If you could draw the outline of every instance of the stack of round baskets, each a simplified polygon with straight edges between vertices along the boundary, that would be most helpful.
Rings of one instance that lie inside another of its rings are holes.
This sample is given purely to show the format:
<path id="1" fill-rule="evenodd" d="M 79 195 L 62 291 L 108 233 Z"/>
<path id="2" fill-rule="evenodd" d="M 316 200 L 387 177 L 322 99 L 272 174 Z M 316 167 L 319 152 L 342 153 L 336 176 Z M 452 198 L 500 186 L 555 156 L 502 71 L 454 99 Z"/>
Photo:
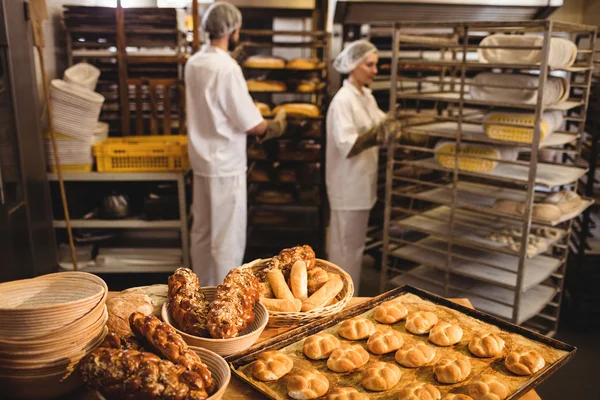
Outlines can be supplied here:
<path id="1" fill-rule="evenodd" d="M 0 284 L 0 378 L 0 385 L 2 394 L 17 398 L 41 399 L 54 398 L 72 391 L 82 384 L 78 374 L 73 372 L 78 362 L 84 355 L 98 346 L 103 340 L 107 330 L 105 326 L 108 315 L 105 304 L 108 293 L 106 282 L 94 275 L 82 272 L 63 272 L 25 280 L 16 281 Z"/>
<path id="2" fill-rule="evenodd" d="M 343 288 L 340 293 L 335 297 L 337 301 L 330 305 L 305 312 L 283 312 L 269 311 L 269 319 L 268 326 L 273 327 L 289 327 L 309 323 L 319 318 L 334 315 L 341 311 L 352 297 L 354 292 L 354 287 L 351 276 L 336 265 L 326 260 L 318 259 L 315 266 L 319 267 L 330 273 L 334 273 L 340 276 L 343 282 Z M 246 264 L 242 265 L 241 268 L 249 268 L 255 273 L 264 268 L 271 259 L 258 259 Z"/>

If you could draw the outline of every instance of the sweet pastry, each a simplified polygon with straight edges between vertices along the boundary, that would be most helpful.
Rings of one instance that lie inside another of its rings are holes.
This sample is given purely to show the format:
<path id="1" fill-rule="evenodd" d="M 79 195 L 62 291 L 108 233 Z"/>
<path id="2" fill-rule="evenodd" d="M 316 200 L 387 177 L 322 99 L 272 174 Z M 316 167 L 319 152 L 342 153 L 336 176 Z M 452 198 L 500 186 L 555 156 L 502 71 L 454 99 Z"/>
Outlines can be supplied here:
<path id="1" fill-rule="evenodd" d="M 350 340 L 359 340 L 364 339 L 370 336 L 375 332 L 375 328 L 374 324 L 370 320 L 363 318 L 355 318 L 351 318 L 341 323 L 338 333 L 341 337 Z"/>
<path id="2" fill-rule="evenodd" d="M 226 276 L 222 284 L 217 286 L 214 299 L 210 305 L 206 326 L 212 338 L 230 338 L 237 337 L 239 333 L 245 329 L 247 325 L 254 321 L 254 314 L 253 310 L 255 303 L 259 300 L 260 290 L 259 281 L 250 270 L 235 268 L 230 271 Z"/>
<path id="3" fill-rule="evenodd" d="M 367 348 L 371 353 L 379 355 L 388 353 L 400 349 L 403 343 L 403 337 L 397 330 L 389 330 L 375 333 L 370 336 L 367 342 Z"/>
<path id="4" fill-rule="evenodd" d="M 313 399 L 323 396 L 329 390 L 329 382 L 325 375 L 314 369 L 309 370 L 301 369 L 299 371 L 291 375 L 287 379 L 287 389 L 288 395 L 294 399 L 302 400 Z"/>
<path id="5" fill-rule="evenodd" d="M 441 383 L 450 384 L 457 383 L 465 380 L 469 375 L 471 371 L 471 366 L 470 361 L 465 357 L 459 356 L 457 357 L 451 356 L 449 357 L 445 357 L 439 360 L 433 368 L 434 375 L 437 381 Z"/>
<path id="6" fill-rule="evenodd" d="M 441 395 L 438 389 L 434 386 L 430 384 L 422 382 L 416 381 L 404 387 L 400 392 L 398 396 L 398 400 L 441 400 Z"/>
<path id="7" fill-rule="evenodd" d="M 302 306 L 302 310 L 304 312 L 323 307 L 329 304 L 342 290 L 344 286 L 342 279 L 339 275 L 335 275 L 334 279 L 329 280 L 324 284 L 314 293 L 303 302 Z"/>
<path id="8" fill-rule="evenodd" d="M 400 368 L 395 365 L 396 364 L 381 362 L 376 362 L 369 366 L 363 373 L 361 379 L 361 384 L 367 389 L 373 391 L 384 391 L 390 389 L 398 383 L 402 374 Z"/>
<path id="9" fill-rule="evenodd" d="M 505 342 L 498 334 L 491 332 L 476 332 L 473 336 L 469 344 L 469 351 L 475 356 L 484 358 L 495 357 L 499 356 L 503 351 Z"/>
<path id="10" fill-rule="evenodd" d="M 284 82 L 271 80 L 257 80 L 251 79 L 247 81 L 247 87 L 250 92 L 284 92 L 287 90 L 287 86 Z M 273 112 L 275 114 L 277 113 L 274 109 Z"/>
<path id="11" fill-rule="evenodd" d="M 398 301 L 388 301 L 381 303 L 375 310 L 374 315 L 375 321 L 386 324 L 393 324 L 399 321 L 406 316 L 408 312 L 406 308 Z"/>
<path id="12" fill-rule="evenodd" d="M 429 333 L 429 340 L 433 343 L 439 346 L 449 346 L 453 345 L 457 343 L 462 339 L 463 331 L 460 326 L 451 324 L 447 322 L 442 321 L 437 324 L 433 327 Z"/>
<path id="13" fill-rule="evenodd" d="M 435 356 L 435 349 L 420 342 L 417 342 L 412 344 L 406 344 L 396 352 L 395 357 L 396 362 L 405 367 L 411 368 L 415 368 L 427 365 L 432 362 Z"/>
<path id="14" fill-rule="evenodd" d="M 263 117 L 267 118 L 272 116 L 271 108 L 266 104 L 261 102 L 255 102 L 255 105 Z"/>
<path id="15" fill-rule="evenodd" d="M 365 349 L 361 345 L 357 344 L 353 345 L 349 344 L 343 344 L 332 352 L 327 362 L 327 367 L 334 372 L 349 372 L 358 369 L 367 363 L 369 359 L 369 355 Z"/>
<path id="16" fill-rule="evenodd" d="M 302 300 L 293 298 L 291 299 L 261 298 L 260 301 L 269 311 L 284 312 L 300 312 L 302 305 Z"/>
<path id="17" fill-rule="evenodd" d="M 414 334 L 425 334 L 429 332 L 434 325 L 438 323 L 438 318 L 434 313 L 425 311 L 421 311 L 417 312 L 413 312 L 407 315 L 406 320 L 405 326 L 406 330 Z"/>
<path id="18" fill-rule="evenodd" d="M 547 195 L 543 200 L 544 203 L 552 204 L 558 207 L 558 208 L 562 214 L 568 214 L 575 211 L 579 206 L 581 202 L 581 198 L 576 192 L 572 191 L 564 190 Z"/>
<path id="19" fill-rule="evenodd" d="M 497 376 L 489 374 L 482 374 L 482 375 L 472 380 L 468 387 L 468 392 L 473 400 L 503 400 L 509 395 L 508 389 L 502 381 Z"/>
<path id="20" fill-rule="evenodd" d="M 469 396 L 464 394 L 456 394 L 448 393 L 450 394 L 446 394 L 441 400 L 472 400 L 474 399 Z"/>
<path id="21" fill-rule="evenodd" d="M 169 314 L 177 324 L 178 328 L 189 334 L 199 336 L 204 336 L 207 334 L 206 321 L 209 308 L 209 303 L 206 299 L 201 289 L 197 276 L 191 269 L 185 268 L 178 268 L 168 279 L 168 292 L 167 307 Z"/>
<path id="22" fill-rule="evenodd" d="M 354 388 L 350 387 L 336 387 L 327 395 L 327 400 L 367 400 L 367 396 L 361 393 Z"/>
<path id="23" fill-rule="evenodd" d="M 322 68 L 323 64 L 318 58 L 297 58 L 289 61 L 286 66 L 289 69 L 308 70 L 313 69 Z"/>
<path id="24" fill-rule="evenodd" d="M 516 351 L 511 351 L 507 356 L 505 360 L 505 365 L 507 369 L 515 374 L 525 376 L 534 374 L 545 367 L 545 359 L 535 350 L 529 350 L 521 349 Z"/>
<path id="25" fill-rule="evenodd" d="M 258 68 L 277 69 L 281 69 L 285 68 L 286 64 L 285 60 L 280 58 L 264 56 L 256 55 L 255 56 L 251 56 L 246 59 L 243 65 L 248 68 Z"/>
<path id="26" fill-rule="evenodd" d="M 318 117 L 321 115 L 319 108 L 316 105 L 304 103 L 289 103 L 278 106 L 273 109 L 273 113 L 276 114 L 280 109 L 284 109 L 288 116 L 313 117 L 313 118 Z"/>
<path id="27" fill-rule="evenodd" d="M 280 351 L 266 351 L 259 355 L 253 367 L 253 376 L 260 381 L 276 381 L 290 372 L 293 367 L 293 362 L 291 358 Z"/>
<path id="28" fill-rule="evenodd" d="M 303 353 L 309 358 L 313 360 L 319 360 L 328 358 L 334 350 L 340 347 L 341 345 L 340 341 L 334 336 L 328 333 L 318 333 L 306 339 L 303 345 Z"/>

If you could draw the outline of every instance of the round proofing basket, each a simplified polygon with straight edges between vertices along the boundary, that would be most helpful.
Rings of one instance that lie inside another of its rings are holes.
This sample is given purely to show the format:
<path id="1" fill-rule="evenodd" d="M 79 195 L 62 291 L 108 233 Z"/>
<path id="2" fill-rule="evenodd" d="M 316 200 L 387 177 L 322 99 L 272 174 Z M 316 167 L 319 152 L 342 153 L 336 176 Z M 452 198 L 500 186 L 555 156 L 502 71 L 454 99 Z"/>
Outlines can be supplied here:
<path id="1" fill-rule="evenodd" d="M 164 322 L 171 326 L 178 332 L 193 351 L 201 349 L 207 349 L 222 356 L 227 356 L 245 350 L 255 343 L 265 328 L 269 320 L 269 314 L 266 308 L 261 303 L 257 302 L 254 307 L 253 311 L 255 315 L 254 323 L 249 324 L 236 338 L 218 339 L 201 337 L 188 334 L 178 329 L 176 322 L 171 319 L 168 310 L 168 301 L 163 306 L 161 315 Z M 216 291 L 216 287 L 205 287 L 201 289 L 210 303 L 213 299 Z"/>
<path id="2" fill-rule="evenodd" d="M 283 312 L 269 311 L 269 318 L 268 327 L 290 327 L 308 323 L 313 321 L 319 318 L 333 315 L 341 311 L 352 297 L 354 292 L 354 287 L 352 279 L 349 274 L 335 264 L 325 260 L 317 259 L 315 265 L 323 269 L 328 272 L 334 273 L 340 276 L 343 282 L 343 287 L 340 293 L 336 296 L 337 302 L 331 305 L 311 310 L 307 312 Z M 263 268 L 270 259 L 257 259 L 239 268 L 250 268 L 254 273 Z"/>
<path id="3" fill-rule="evenodd" d="M 194 348 L 193 351 L 199 356 L 202 361 L 208 368 L 211 373 L 212 377 L 216 384 L 217 391 L 206 399 L 208 400 L 220 400 L 223 396 L 229 384 L 231 377 L 231 373 L 227 362 L 219 355 L 209 350 L 202 348 Z"/>

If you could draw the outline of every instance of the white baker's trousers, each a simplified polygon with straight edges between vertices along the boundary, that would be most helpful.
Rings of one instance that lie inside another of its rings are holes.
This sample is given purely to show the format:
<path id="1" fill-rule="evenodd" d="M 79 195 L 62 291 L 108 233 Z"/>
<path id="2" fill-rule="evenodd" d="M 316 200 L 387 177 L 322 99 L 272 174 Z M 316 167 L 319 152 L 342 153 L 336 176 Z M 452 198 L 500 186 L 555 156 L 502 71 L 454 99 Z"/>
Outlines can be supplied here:
<path id="1" fill-rule="evenodd" d="M 200 286 L 214 286 L 222 283 L 226 275 L 231 269 L 239 267 L 242 263 L 246 244 L 247 208 L 246 176 L 245 172 L 239 175 L 223 177 L 212 177 L 194 176 L 193 197 L 193 223 L 191 231 L 191 258 L 193 270 L 199 277 Z"/>
<path id="2" fill-rule="evenodd" d="M 359 295 L 360 280 L 364 250 L 370 210 L 331 210 L 331 217 L 328 241 L 328 247 L 329 261 L 337 265 L 349 273 L 353 280 L 355 291 L 355 295 Z"/>

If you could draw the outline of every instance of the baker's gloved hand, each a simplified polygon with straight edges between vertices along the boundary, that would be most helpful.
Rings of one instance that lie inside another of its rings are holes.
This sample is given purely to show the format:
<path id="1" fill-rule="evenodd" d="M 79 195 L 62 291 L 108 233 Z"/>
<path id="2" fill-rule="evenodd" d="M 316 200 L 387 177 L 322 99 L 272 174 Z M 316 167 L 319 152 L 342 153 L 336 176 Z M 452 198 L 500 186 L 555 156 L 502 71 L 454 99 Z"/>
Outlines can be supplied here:
<path id="1" fill-rule="evenodd" d="M 284 109 L 280 109 L 275 115 L 273 119 L 267 121 L 267 127 L 264 136 L 258 141 L 261 142 L 280 137 L 284 134 L 287 128 L 287 114 Z"/>
<path id="2" fill-rule="evenodd" d="M 378 145 L 387 145 L 390 140 L 394 140 L 399 138 L 401 123 L 394 115 L 388 115 L 383 121 L 365 133 L 359 136 L 355 142 L 347 157 L 350 158 L 359 154 L 365 150 Z"/>

